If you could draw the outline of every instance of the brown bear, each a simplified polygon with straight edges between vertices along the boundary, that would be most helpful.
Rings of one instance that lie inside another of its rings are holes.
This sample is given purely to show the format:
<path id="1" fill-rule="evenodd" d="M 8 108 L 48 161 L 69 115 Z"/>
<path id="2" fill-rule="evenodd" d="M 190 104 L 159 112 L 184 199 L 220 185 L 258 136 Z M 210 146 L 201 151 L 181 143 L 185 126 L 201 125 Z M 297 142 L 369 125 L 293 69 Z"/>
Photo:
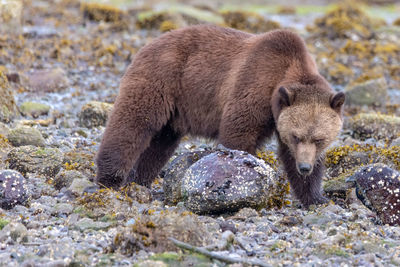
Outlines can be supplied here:
<path id="1" fill-rule="evenodd" d="M 336 137 L 342 126 L 341 110 L 345 98 L 343 93 L 334 93 L 328 83 L 318 72 L 315 62 L 307 51 L 304 41 L 298 35 L 287 30 L 277 30 L 262 34 L 255 35 L 231 29 L 208 25 L 199 25 L 185 28 L 166 33 L 141 49 L 137 54 L 121 80 L 120 91 L 109 119 L 97 157 L 97 183 L 103 186 L 116 188 L 131 181 L 149 186 L 175 150 L 182 136 L 188 134 L 213 138 L 226 147 L 255 154 L 256 149 L 275 132 L 279 142 L 279 153 L 294 193 L 304 206 L 326 202 L 321 193 L 321 179 L 324 168 L 324 150 Z"/>

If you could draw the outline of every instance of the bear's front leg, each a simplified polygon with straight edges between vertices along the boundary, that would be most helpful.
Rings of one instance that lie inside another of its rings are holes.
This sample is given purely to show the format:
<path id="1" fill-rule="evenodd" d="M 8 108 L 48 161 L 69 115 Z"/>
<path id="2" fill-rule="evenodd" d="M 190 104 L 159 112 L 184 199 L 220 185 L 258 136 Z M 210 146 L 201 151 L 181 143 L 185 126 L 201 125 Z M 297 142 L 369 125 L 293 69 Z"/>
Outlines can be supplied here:
<path id="1" fill-rule="evenodd" d="M 302 204 L 306 208 L 313 204 L 320 204 L 327 203 L 329 200 L 322 195 L 322 190 L 321 186 L 322 178 L 324 170 L 323 159 L 321 158 L 317 159 L 315 163 L 313 168 L 313 172 L 309 175 L 305 176 L 299 173 L 296 167 L 296 161 L 289 150 L 287 146 L 279 140 L 279 156 L 284 166 L 284 168 L 287 173 L 290 184 L 295 196 Z"/>

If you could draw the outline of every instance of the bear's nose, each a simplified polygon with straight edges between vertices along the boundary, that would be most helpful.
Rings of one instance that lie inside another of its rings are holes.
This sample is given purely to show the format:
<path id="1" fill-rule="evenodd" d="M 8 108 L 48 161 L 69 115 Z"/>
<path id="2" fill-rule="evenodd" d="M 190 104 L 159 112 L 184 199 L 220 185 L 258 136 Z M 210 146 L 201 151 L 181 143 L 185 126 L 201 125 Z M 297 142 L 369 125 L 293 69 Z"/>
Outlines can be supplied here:
<path id="1" fill-rule="evenodd" d="M 301 174 L 305 175 L 303 174 L 309 174 L 309 172 L 310 172 L 312 168 L 311 164 L 306 163 L 302 162 L 298 164 L 298 168 L 301 173 Z"/>

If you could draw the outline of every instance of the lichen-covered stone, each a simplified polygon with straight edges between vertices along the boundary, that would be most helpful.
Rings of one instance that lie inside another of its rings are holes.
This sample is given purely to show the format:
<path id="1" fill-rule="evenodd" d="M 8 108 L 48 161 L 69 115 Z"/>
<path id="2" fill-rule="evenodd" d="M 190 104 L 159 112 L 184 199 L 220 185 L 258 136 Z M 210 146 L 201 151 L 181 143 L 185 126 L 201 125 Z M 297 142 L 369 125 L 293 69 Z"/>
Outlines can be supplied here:
<path id="1" fill-rule="evenodd" d="M 18 113 L 17 108 L 15 101 L 14 95 L 8 82 L 8 80 L 5 74 L 0 70 L 0 121 L 5 122 L 10 122 L 17 114 Z"/>
<path id="2" fill-rule="evenodd" d="M 16 204 L 24 205 L 27 201 L 29 197 L 27 190 L 25 178 L 18 172 L 13 170 L 0 170 L 0 207 L 4 209 L 9 209 L 13 208 Z"/>
<path id="3" fill-rule="evenodd" d="M 373 79 L 358 83 L 352 83 L 348 85 L 345 89 L 346 95 L 346 103 L 352 105 L 384 105 L 386 101 L 388 87 L 385 77 L 380 77 L 382 78 Z"/>
<path id="4" fill-rule="evenodd" d="M 82 109 L 79 114 L 79 121 L 81 126 L 84 127 L 91 128 L 101 126 L 105 126 L 108 116 L 111 111 L 114 105 L 107 103 L 95 101 L 91 101 L 82 107 Z"/>
<path id="5" fill-rule="evenodd" d="M 266 206 L 271 194 L 277 174 L 272 168 L 263 161 L 245 152 L 233 150 L 222 150 L 204 157 L 192 165 L 186 172 L 182 181 L 181 191 L 186 207 L 197 213 L 205 214 L 220 213 L 234 211 L 244 207 L 262 208 Z"/>
<path id="6" fill-rule="evenodd" d="M 62 166 L 63 159 L 63 155 L 58 149 L 54 148 L 43 148 L 32 146 L 21 146 L 13 149 L 8 153 L 7 160 L 10 169 L 16 170 L 20 172 L 24 175 L 27 173 L 35 173 L 49 177 L 54 177 L 58 173 Z"/>
<path id="7" fill-rule="evenodd" d="M 260 15 L 256 13 L 251 12 L 239 11 L 225 11 L 221 13 L 221 14 L 224 19 L 225 24 L 229 27 L 235 28 L 241 30 L 256 33 L 261 33 L 270 31 L 281 27 L 279 23 L 274 21 L 265 19 Z"/>
<path id="8" fill-rule="evenodd" d="M 85 176 L 78 171 L 74 170 L 63 170 L 65 171 L 61 171 L 55 176 L 53 184 L 56 189 L 59 190 L 64 187 L 68 187 L 72 184 L 73 180 L 78 179 L 87 179 Z"/>
<path id="9" fill-rule="evenodd" d="M 400 225 L 400 173 L 386 165 L 377 163 L 379 164 L 372 164 L 361 168 L 352 176 L 346 180 L 355 184 L 357 197 L 359 198 L 364 205 L 373 211 L 376 212 L 382 223 L 392 225 Z"/>
<path id="10" fill-rule="evenodd" d="M 173 244 L 169 239 L 169 236 L 195 246 L 203 246 L 211 244 L 211 235 L 207 230 L 206 226 L 200 221 L 196 215 L 186 211 L 180 212 L 167 210 L 160 212 L 149 210 L 147 215 L 143 215 L 135 221 L 135 224 L 126 227 L 115 236 L 110 248 L 112 252 L 119 252 L 126 255 L 131 255 L 140 250 L 144 250 L 156 252 L 173 251 L 181 250 Z"/>
<path id="11" fill-rule="evenodd" d="M 83 194 L 86 188 L 93 186 L 94 184 L 86 178 L 83 178 L 79 179 L 74 179 L 68 188 L 74 195 L 79 196 Z"/>
<path id="12" fill-rule="evenodd" d="M 30 116 L 36 118 L 42 115 L 47 115 L 49 112 L 50 108 L 51 107 L 45 104 L 33 102 L 23 102 L 19 107 L 21 114 L 25 116 Z"/>
<path id="13" fill-rule="evenodd" d="M 108 228 L 113 224 L 110 222 L 94 221 L 93 219 L 87 218 L 83 218 L 74 224 L 74 226 L 75 228 L 81 231 L 84 231 L 88 229 L 99 230 L 103 230 Z"/>
<path id="14" fill-rule="evenodd" d="M 7 136 L 8 139 L 11 144 L 16 147 L 29 145 L 42 147 L 45 145 L 45 141 L 41 133 L 36 129 L 35 128 L 22 126 L 23 127 L 18 127 L 11 130 Z"/>
<path id="15" fill-rule="evenodd" d="M 209 155 L 215 151 L 209 150 L 204 151 L 197 151 L 184 153 L 176 157 L 169 165 L 165 173 L 164 177 L 163 186 L 165 199 L 164 200 L 165 203 L 171 205 L 176 205 L 180 201 L 182 201 L 181 190 L 181 182 L 187 169 L 193 164 L 199 160 L 203 157 Z"/>
<path id="16" fill-rule="evenodd" d="M 369 138 L 373 138 L 377 140 L 386 140 L 390 141 L 398 137 L 400 133 L 400 117 L 392 115 L 388 115 L 372 113 L 361 113 L 351 118 L 348 124 L 348 128 L 352 130 L 354 138 L 364 140 Z"/>

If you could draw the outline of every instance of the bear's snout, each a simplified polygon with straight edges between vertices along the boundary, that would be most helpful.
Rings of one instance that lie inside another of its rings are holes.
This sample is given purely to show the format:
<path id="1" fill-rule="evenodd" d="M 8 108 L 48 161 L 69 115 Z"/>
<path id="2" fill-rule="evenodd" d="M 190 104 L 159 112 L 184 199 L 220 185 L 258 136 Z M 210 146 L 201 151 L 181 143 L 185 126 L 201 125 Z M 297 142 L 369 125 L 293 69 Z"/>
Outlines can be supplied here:
<path id="1" fill-rule="evenodd" d="M 303 175 L 309 175 L 312 171 L 312 165 L 308 163 L 303 162 L 299 162 L 297 167 L 300 174 Z"/>

